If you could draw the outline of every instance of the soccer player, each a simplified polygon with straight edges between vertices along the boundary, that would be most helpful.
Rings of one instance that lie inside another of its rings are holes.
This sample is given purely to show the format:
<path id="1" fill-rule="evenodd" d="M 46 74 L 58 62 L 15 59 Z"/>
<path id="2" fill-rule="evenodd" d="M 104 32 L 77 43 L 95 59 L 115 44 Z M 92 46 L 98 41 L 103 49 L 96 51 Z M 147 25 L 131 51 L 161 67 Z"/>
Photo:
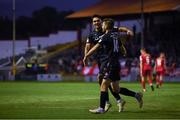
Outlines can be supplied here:
<path id="1" fill-rule="evenodd" d="M 151 57 L 149 53 L 148 54 L 144 48 L 143 48 L 140 50 L 141 54 L 139 60 L 140 58 L 140 70 L 141 82 L 143 89 L 144 92 L 146 92 L 146 88 L 145 83 L 146 85 L 145 80 L 146 77 L 152 90 L 153 92 L 154 90 L 154 88 L 152 82 L 152 70 L 151 61 Z"/>
<path id="2" fill-rule="evenodd" d="M 92 22 L 94 27 L 95 28 L 93 32 L 90 33 L 87 39 L 85 47 L 85 54 L 84 52 L 85 56 L 89 50 L 97 43 L 100 38 L 104 33 L 102 30 L 102 20 L 100 16 L 96 15 L 95 14 L 92 18 Z M 137 93 L 126 88 L 121 87 L 119 93 L 123 95 L 130 96 L 136 98 L 137 102 L 138 100 L 139 106 L 141 109 L 143 105 L 143 102 L 142 97 L 143 97 L 142 93 Z M 98 64 L 99 68 L 101 68 L 100 56 L 97 55 L 102 53 L 100 52 L 102 51 L 97 50 L 94 58 L 95 58 Z M 134 34 L 128 29 L 124 27 L 120 27 L 119 30 L 121 32 L 127 32 L 127 34 L 132 35 Z M 103 73 L 100 71 L 97 78 L 98 80 L 100 85 L 101 85 L 103 78 Z M 105 111 L 107 111 L 111 106 L 111 105 L 109 101 L 109 97 L 108 96 L 106 102 Z M 113 95 L 113 92 L 111 87 L 110 85 L 109 89 L 111 92 L 113 96 L 115 97 L 115 95 Z M 118 31 L 118 30 L 113 28 L 113 31 Z M 126 51 L 122 52 L 125 53 L 126 53 Z"/>
<path id="3" fill-rule="evenodd" d="M 166 67 L 166 63 L 165 54 L 162 52 L 161 52 L 159 57 L 156 59 L 155 64 L 156 78 L 156 86 L 158 89 L 160 85 L 161 88 L 163 81 L 163 77 L 165 73 Z"/>
<path id="4" fill-rule="evenodd" d="M 108 88 L 110 85 L 111 84 L 113 89 L 114 95 L 115 95 L 120 108 L 119 111 L 119 112 L 123 111 L 125 102 L 120 96 L 119 93 L 120 88 L 119 87 L 119 83 L 120 77 L 119 72 L 120 68 L 119 61 L 119 40 L 118 33 L 116 32 L 112 32 L 112 31 L 114 27 L 114 21 L 111 19 L 105 19 L 103 22 L 103 23 L 102 27 L 105 32 L 105 34 L 99 39 L 97 44 L 92 48 L 89 50 L 87 54 L 85 54 L 83 61 L 86 66 L 86 64 L 87 58 L 93 54 L 96 50 L 101 49 L 98 51 L 101 51 L 101 54 L 97 54 L 100 56 L 101 67 L 100 65 L 100 71 L 103 72 L 103 82 L 102 80 L 100 91 L 101 91 L 100 98 L 100 107 L 96 109 L 92 110 L 90 110 L 90 112 L 95 113 L 104 113 L 105 111 L 105 106 L 108 95 Z"/>

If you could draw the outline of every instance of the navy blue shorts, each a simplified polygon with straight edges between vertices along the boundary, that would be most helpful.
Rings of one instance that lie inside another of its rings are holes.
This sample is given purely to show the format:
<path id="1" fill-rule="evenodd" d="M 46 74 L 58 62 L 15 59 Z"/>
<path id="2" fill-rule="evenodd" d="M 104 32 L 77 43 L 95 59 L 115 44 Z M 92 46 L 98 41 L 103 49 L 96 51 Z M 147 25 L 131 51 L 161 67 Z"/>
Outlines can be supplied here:
<path id="1" fill-rule="evenodd" d="M 103 79 L 107 79 L 108 80 L 109 79 L 113 81 L 119 81 L 120 79 L 120 66 L 119 61 L 108 61 L 106 62 L 102 62 L 100 68 L 99 74 L 104 77 L 103 78 Z"/>

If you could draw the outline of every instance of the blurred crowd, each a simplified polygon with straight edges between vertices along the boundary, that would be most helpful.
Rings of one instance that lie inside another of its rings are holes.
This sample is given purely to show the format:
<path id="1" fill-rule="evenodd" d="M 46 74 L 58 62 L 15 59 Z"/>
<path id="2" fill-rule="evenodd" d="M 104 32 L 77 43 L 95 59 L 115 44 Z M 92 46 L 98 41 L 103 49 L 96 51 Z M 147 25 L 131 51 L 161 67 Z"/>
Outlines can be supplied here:
<path id="1" fill-rule="evenodd" d="M 50 59 L 48 65 L 49 63 L 49 68 L 48 72 L 51 73 L 60 73 L 66 75 L 70 75 L 68 74 L 75 75 L 82 75 L 86 76 L 91 75 L 97 75 L 98 71 L 98 67 L 95 60 L 91 59 L 87 66 L 83 66 L 83 64 L 82 60 L 83 54 L 80 54 L 79 51 L 78 47 L 74 48 L 72 48 L 64 51 L 60 54 L 54 58 Z M 137 56 L 133 57 L 121 57 L 123 58 L 119 60 L 121 67 L 121 72 L 120 70 L 121 76 L 128 76 L 130 73 L 132 77 L 135 76 L 137 77 L 139 74 L 139 57 L 140 53 L 138 50 Z M 171 76 L 176 75 L 180 75 L 179 73 L 175 73 L 176 69 L 180 67 L 178 62 L 171 57 L 167 56 L 166 57 L 166 64 L 167 66 L 166 75 L 170 75 Z M 152 54 L 152 66 L 154 66 L 156 57 L 158 57 L 154 54 Z M 152 53 L 151 49 L 150 52 Z"/>

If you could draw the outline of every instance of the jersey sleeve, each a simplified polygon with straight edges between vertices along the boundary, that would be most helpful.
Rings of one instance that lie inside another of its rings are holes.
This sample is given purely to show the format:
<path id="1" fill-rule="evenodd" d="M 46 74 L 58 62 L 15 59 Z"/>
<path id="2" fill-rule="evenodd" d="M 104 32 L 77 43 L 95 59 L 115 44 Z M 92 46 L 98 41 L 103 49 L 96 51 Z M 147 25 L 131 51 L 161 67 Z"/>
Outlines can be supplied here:
<path id="1" fill-rule="evenodd" d="M 118 27 L 114 27 L 113 30 L 113 32 L 119 32 Z"/>
<path id="2" fill-rule="evenodd" d="M 93 39 L 91 34 L 90 34 L 87 36 L 86 43 L 93 43 Z"/>
<path id="3" fill-rule="evenodd" d="M 104 33 L 103 35 L 100 36 L 99 39 L 98 43 L 101 45 L 104 44 L 106 38 Z"/>
<path id="4" fill-rule="evenodd" d="M 139 56 L 139 59 L 141 63 L 142 61 L 142 56 L 143 55 Z"/>

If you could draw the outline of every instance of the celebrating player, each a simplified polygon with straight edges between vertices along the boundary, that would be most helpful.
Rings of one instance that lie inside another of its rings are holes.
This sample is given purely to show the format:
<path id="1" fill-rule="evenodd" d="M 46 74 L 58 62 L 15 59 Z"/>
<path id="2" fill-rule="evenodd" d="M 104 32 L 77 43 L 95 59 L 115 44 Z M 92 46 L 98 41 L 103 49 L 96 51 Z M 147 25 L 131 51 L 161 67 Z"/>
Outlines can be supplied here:
<path id="1" fill-rule="evenodd" d="M 104 33 L 102 30 L 102 24 L 101 26 L 102 21 L 100 16 L 96 15 L 95 14 L 92 18 L 92 22 L 94 27 L 95 28 L 93 32 L 90 33 L 87 39 L 85 49 L 85 56 L 90 49 L 91 48 L 97 43 L 100 38 Z M 142 93 L 137 93 L 126 88 L 121 87 L 119 93 L 124 95 L 129 96 L 136 98 L 137 102 L 138 101 L 140 109 L 143 105 L 143 102 L 142 97 L 143 97 Z M 97 50 L 94 58 L 97 62 L 100 69 L 101 67 L 100 56 L 97 54 L 101 54 L 101 51 Z M 128 35 L 133 35 L 132 31 L 128 29 L 125 27 L 120 27 L 119 30 L 121 32 L 127 32 Z M 100 71 L 97 78 L 98 80 L 100 85 L 101 85 L 103 78 L 103 73 L 101 72 Z M 107 111 L 111 106 L 111 104 L 110 104 L 108 94 L 106 102 L 105 111 Z M 109 89 L 114 97 L 116 97 L 113 93 L 111 86 L 110 85 Z M 113 31 L 118 31 L 118 29 L 113 28 Z M 120 49 L 125 51 L 122 52 L 125 53 L 126 53 L 125 49 Z"/>
<path id="2" fill-rule="evenodd" d="M 119 95 L 119 89 L 120 91 L 119 84 L 120 77 L 119 72 L 120 68 L 119 61 L 119 42 L 118 37 L 119 39 L 117 32 L 113 32 L 114 25 L 114 21 L 111 19 L 105 19 L 103 22 L 103 27 L 102 27 L 105 32 L 106 33 L 102 36 L 101 37 L 96 45 L 88 51 L 87 55 L 86 53 L 83 60 L 85 65 L 86 65 L 87 58 L 91 55 L 97 50 L 100 49 L 101 52 L 102 53 L 97 55 L 100 56 L 100 63 L 101 61 L 100 71 L 102 72 L 103 76 L 103 80 L 101 84 L 101 87 L 100 92 L 101 90 L 100 99 L 100 107 L 96 109 L 90 110 L 90 112 L 95 113 L 104 113 L 105 111 L 105 106 L 108 95 L 108 88 L 110 85 L 111 83 L 113 90 L 113 94 L 114 94 L 116 98 L 120 108 L 119 112 L 123 111 L 125 102 Z"/>

